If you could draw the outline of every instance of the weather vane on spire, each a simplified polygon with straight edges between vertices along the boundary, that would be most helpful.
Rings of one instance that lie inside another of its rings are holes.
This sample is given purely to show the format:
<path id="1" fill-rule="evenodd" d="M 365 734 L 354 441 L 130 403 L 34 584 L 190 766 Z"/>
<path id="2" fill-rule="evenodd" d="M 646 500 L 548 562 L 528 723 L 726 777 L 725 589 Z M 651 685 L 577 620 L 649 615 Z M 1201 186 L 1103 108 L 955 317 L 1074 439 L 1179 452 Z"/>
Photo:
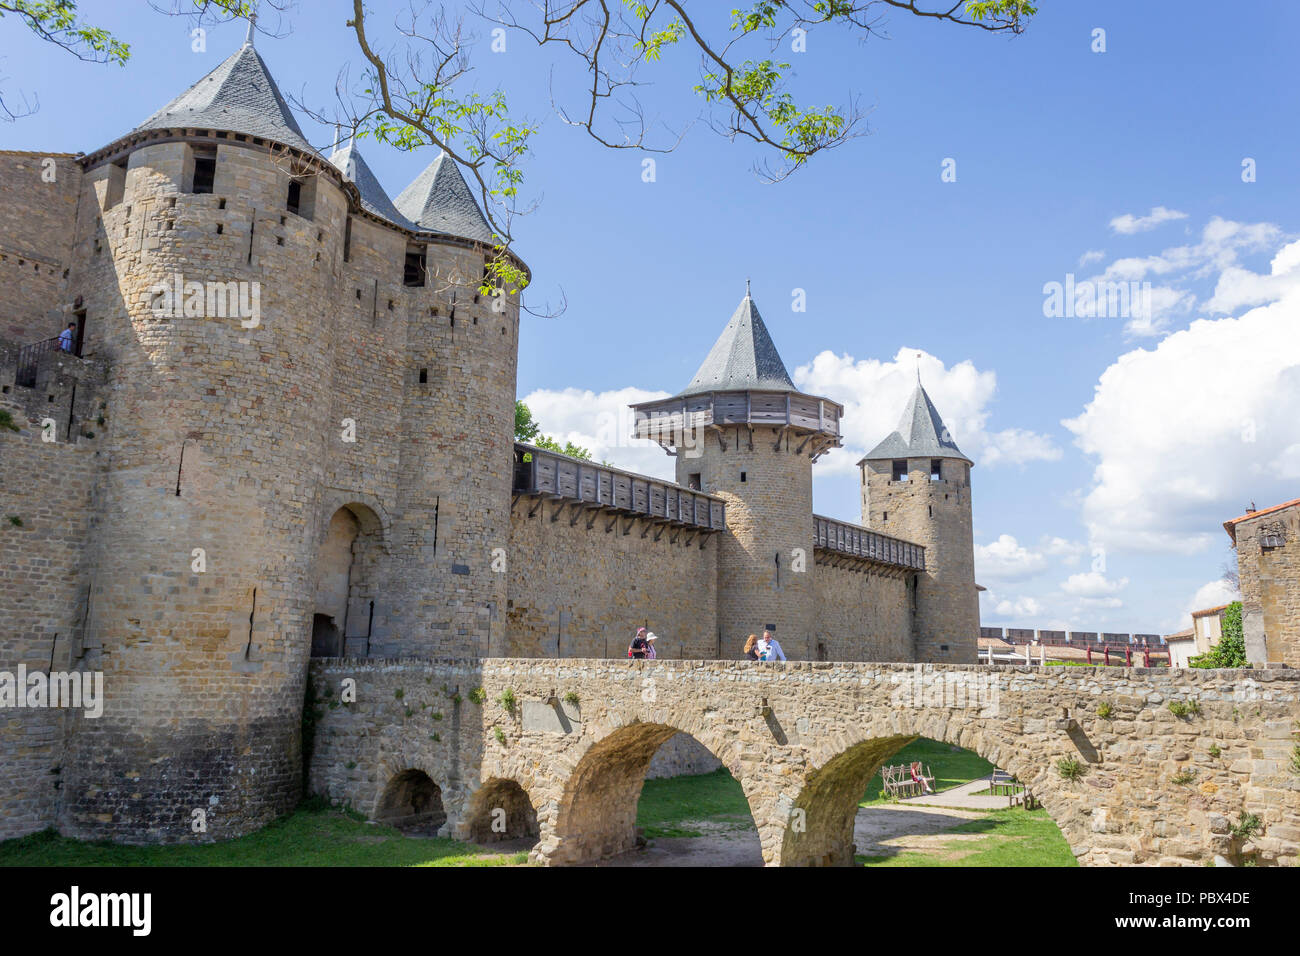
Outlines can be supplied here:
<path id="1" fill-rule="evenodd" d="M 748 276 L 746 279 L 746 298 L 750 297 L 750 280 Z"/>
<path id="2" fill-rule="evenodd" d="M 921 383 L 920 364 L 921 356 L 922 352 L 916 352 L 916 372 L 918 385 L 922 384 Z"/>
<path id="3" fill-rule="evenodd" d="M 245 45 L 254 46 L 255 28 L 257 17 L 257 6 L 255 2 L 251 6 L 251 10 L 248 16 L 248 25 L 245 42 Z"/>

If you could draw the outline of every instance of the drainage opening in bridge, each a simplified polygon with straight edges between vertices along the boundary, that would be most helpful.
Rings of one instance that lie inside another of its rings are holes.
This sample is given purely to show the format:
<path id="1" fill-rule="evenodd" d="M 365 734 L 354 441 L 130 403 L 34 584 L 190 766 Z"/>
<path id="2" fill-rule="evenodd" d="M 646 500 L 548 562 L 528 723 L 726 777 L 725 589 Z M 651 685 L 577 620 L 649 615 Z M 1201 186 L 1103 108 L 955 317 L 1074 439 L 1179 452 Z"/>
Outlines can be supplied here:
<path id="1" fill-rule="evenodd" d="M 644 866 L 761 866 L 764 858 L 745 792 L 718 759 L 694 737 L 666 725 L 635 724 L 621 728 L 590 747 L 570 776 L 556 817 L 557 848 L 550 854 L 551 863 Z"/>
<path id="2" fill-rule="evenodd" d="M 375 820 L 393 827 L 408 835 L 423 836 L 434 836 L 447 820 L 441 797 L 441 790 L 425 772 L 415 769 L 408 769 L 394 776 L 389 782 L 380 798 L 374 814 Z"/>
<path id="3" fill-rule="evenodd" d="M 809 777 L 795 807 L 805 815 L 805 826 L 787 831 L 781 856 L 786 865 L 947 866 L 1076 866 L 1075 858 L 1055 821 L 1042 809 L 1024 809 L 1024 788 L 1001 774 L 994 778 L 995 766 L 974 752 L 943 741 L 920 737 L 897 736 L 864 741 L 836 756 Z"/>

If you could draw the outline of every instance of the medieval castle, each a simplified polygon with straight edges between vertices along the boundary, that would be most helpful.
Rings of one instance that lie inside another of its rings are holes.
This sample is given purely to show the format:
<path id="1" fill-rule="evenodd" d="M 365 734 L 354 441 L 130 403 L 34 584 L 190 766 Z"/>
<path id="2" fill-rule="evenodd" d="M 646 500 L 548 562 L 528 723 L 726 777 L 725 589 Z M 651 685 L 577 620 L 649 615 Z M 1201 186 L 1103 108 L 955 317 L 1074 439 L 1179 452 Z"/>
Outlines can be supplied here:
<path id="1" fill-rule="evenodd" d="M 692 381 L 676 396 L 635 406 L 636 436 L 656 440 L 677 460 L 675 484 L 517 444 L 513 436 L 519 318 L 518 299 L 479 295 L 494 236 L 454 162 L 441 156 L 391 201 L 353 143 L 323 157 L 306 140 L 251 41 L 132 131 L 87 155 L 0 152 L 0 265 L 7 305 L 0 324 L 0 554 L 0 671 L 103 672 L 103 716 L 59 708 L 2 710 L 0 839 L 55 825 L 68 835 L 134 841 L 185 839 L 193 806 L 216 806 L 212 838 L 242 834 L 291 809 L 301 790 L 303 700 L 309 658 L 620 658 L 641 623 L 667 636 L 663 657 L 736 658 L 747 633 L 771 627 L 792 660 L 975 663 L 979 621 L 973 562 L 970 466 L 918 381 L 899 424 L 861 463 L 861 526 L 816 516 L 812 506 L 812 463 L 840 442 L 841 405 L 796 389 L 752 298 L 746 294 Z"/>

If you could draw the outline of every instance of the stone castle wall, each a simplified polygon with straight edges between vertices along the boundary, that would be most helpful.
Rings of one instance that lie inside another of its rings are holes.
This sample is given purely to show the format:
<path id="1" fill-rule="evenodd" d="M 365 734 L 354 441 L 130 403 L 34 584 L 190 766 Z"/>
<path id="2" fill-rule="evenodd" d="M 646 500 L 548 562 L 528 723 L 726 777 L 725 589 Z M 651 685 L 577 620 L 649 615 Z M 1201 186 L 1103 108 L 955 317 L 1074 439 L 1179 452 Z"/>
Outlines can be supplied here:
<path id="1" fill-rule="evenodd" d="M 913 643 L 913 590 L 908 581 L 916 580 L 914 575 L 888 574 L 871 570 L 858 570 L 819 562 L 813 571 L 816 588 L 816 643 L 814 659 L 840 661 L 911 661 L 916 659 Z"/>
<path id="2" fill-rule="evenodd" d="M 22 345 L 59 335 L 71 317 L 58 306 L 58 295 L 71 255 L 82 169 L 77 158 L 68 154 L 0 151 L 0 288 L 4 288 L 4 306 L 0 316 L 0 339 L 10 339 Z"/>
<path id="3" fill-rule="evenodd" d="M 975 663 L 979 630 L 978 594 L 975 589 L 971 492 L 969 467 L 964 461 L 942 458 L 940 478 L 931 480 L 931 459 L 909 459 L 907 481 L 893 481 L 890 460 L 865 462 L 863 489 L 863 525 L 923 545 L 926 550 L 926 572 L 918 576 L 915 624 L 915 660 L 945 663 Z"/>
<path id="4" fill-rule="evenodd" d="M 1248 659 L 1257 667 L 1267 663 L 1281 663 L 1292 667 L 1300 665 L 1300 508 L 1292 507 L 1254 518 L 1250 517 L 1235 524 L 1236 546 L 1240 587 L 1242 598 L 1243 631 Z"/>
<path id="5" fill-rule="evenodd" d="M 719 533 L 707 536 L 684 529 L 619 516 L 604 509 L 583 509 L 571 525 L 572 508 L 563 502 L 524 498 L 514 505 L 507 565 L 508 601 L 505 657 L 623 657 L 638 627 L 644 626 L 660 636 L 655 651 L 663 658 L 714 658 L 718 656 L 717 569 Z"/>
<path id="6" fill-rule="evenodd" d="M 94 442 L 42 442 L 38 427 L 23 427 L 20 433 L 0 428 L 0 622 L 0 670 L 14 676 L 21 664 L 30 672 L 70 671 L 77 668 L 79 653 L 74 640 L 87 605 L 82 583 L 97 463 Z M 62 774 L 66 711 L 52 708 L 31 709 L 6 706 L 0 710 L 0 766 L 4 767 L 5 785 L 0 790 L 0 840 L 44 829 L 54 820 L 56 801 Z"/>

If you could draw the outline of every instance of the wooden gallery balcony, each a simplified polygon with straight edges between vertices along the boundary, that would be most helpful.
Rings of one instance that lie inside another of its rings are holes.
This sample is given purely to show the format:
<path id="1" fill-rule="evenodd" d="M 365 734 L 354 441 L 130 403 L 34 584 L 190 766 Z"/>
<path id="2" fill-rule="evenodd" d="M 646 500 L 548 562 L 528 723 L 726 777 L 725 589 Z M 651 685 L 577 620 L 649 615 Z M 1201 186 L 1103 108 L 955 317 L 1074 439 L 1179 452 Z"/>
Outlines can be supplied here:
<path id="1" fill-rule="evenodd" d="M 784 442 L 797 453 L 807 452 L 814 460 L 841 443 L 839 425 L 843 410 L 841 405 L 827 399 L 790 391 L 770 392 L 745 390 L 705 392 L 632 405 L 635 417 L 634 437 L 654 440 L 667 449 L 702 447 L 705 431 L 716 432 L 724 450 L 730 442 L 747 441 L 751 449 L 759 440 L 773 443 L 766 430 L 771 429 L 774 449 Z"/>
<path id="2" fill-rule="evenodd" d="M 878 533 L 864 527 L 814 515 L 814 548 L 816 563 L 859 570 L 904 574 L 925 570 L 925 550 L 924 546 Z"/>
<path id="3" fill-rule="evenodd" d="M 583 519 L 589 530 L 601 519 L 604 530 L 611 534 L 616 527 L 628 535 L 638 519 L 643 519 L 642 538 L 656 525 L 655 541 L 668 529 L 673 543 L 682 532 L 687 533 L 687 545 L 699 534 L 701 548 L 711 533 L 725 529 L 725 505 L 721 499 L 671 483 L 566 456 L 523 443 L 516 443 L 512 506 L 523 496 L 535 499 L 527 513 L 530 518 L 549 500 L 553 505 L 548 516 L 552 522 L 566 516 L 571 527 Z"/>

